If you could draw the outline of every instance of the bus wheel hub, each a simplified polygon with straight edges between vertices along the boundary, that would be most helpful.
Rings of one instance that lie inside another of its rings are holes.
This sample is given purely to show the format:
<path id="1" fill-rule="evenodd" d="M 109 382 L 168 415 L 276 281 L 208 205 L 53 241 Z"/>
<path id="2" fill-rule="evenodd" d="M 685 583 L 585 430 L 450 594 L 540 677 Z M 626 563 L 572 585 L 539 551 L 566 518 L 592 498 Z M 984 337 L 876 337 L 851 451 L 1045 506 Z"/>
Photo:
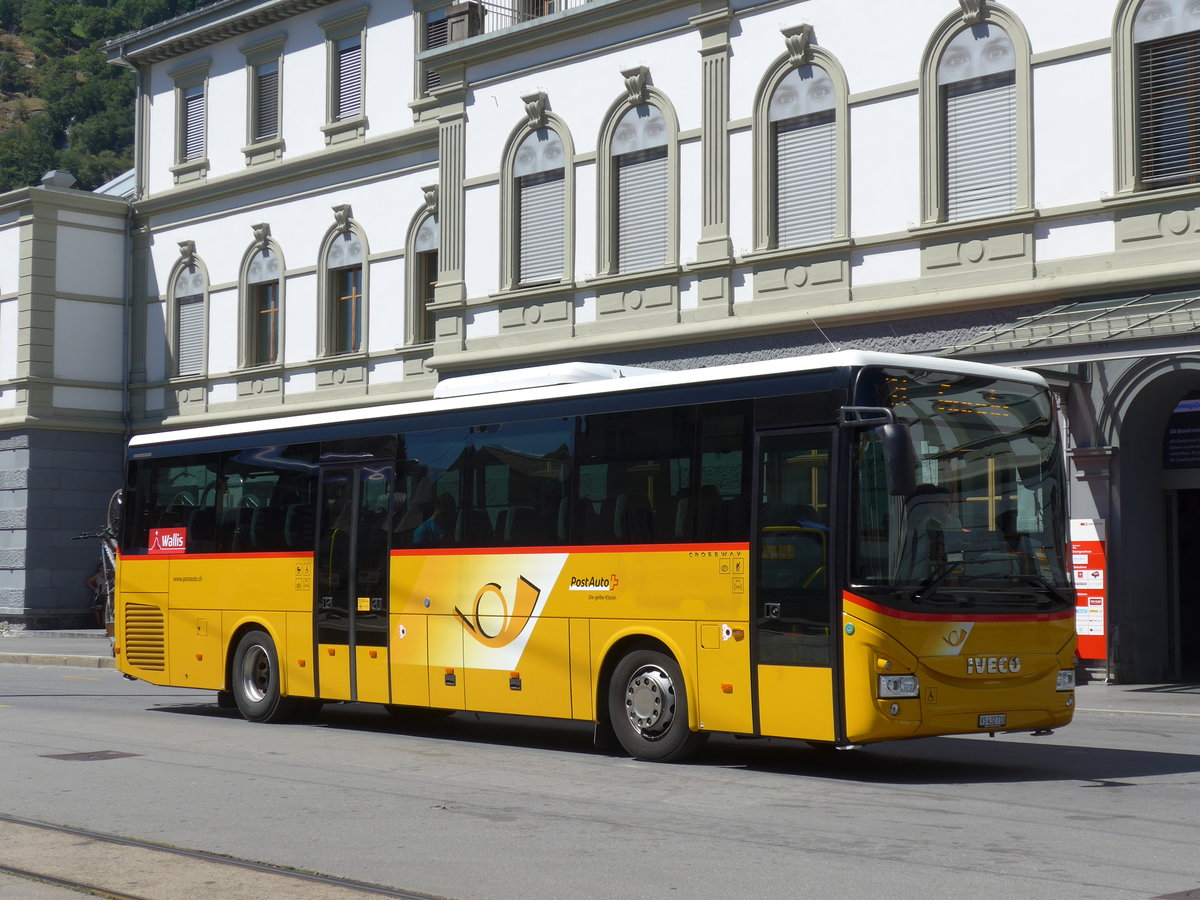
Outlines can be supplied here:
<path id="1" fill-rule="evenodd" d="M 628 684 L 626 692 L 626 710 L 630 723 L 646 737 L 657 737 L 669 727 L 675 711 L 675 694 L 673 684 L 666 673 L 656 667 L 644 667 L 634 674 Z"/>

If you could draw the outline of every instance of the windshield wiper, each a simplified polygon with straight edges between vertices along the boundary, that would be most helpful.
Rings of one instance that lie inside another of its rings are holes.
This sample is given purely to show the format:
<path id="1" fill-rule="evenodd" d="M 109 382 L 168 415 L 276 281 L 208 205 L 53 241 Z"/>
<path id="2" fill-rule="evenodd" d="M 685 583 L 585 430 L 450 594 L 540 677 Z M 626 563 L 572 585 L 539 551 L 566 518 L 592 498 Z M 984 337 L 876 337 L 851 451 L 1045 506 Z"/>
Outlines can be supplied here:
<path id="1" fill-rule="evenodd" d="M 935 594 L 938 586 L 952 575 L 963 575 L 963 569 L 961 564 L 948 565 L 940 572 L 923 581 L 910 596 L 910 602 L 919 603 L 931 600 Z"/>
<path id="2" fill-rule="evenodd" d="M 1030 574 L 1017 574 L 1008 576 L 1019 582 L 1031 585 L 1042 589 L 1054 599 L 1064 604 L 1073 606 L 1076 600 L 1062 593 L 1061 589 L 1040 575 Z"/>

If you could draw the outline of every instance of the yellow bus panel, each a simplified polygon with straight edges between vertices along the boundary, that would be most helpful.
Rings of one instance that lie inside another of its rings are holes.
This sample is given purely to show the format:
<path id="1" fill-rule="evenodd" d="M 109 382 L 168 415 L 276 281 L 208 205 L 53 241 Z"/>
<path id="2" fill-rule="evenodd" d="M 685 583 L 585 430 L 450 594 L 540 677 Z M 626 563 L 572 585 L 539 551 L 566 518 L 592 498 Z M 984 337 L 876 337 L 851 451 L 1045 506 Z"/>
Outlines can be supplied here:
<path id="1" fill-rule="evenodd" d="M 591 654 L 589 650 L 590 634 L 590 622 L 585 619 L 571 619 L 569 623 L 570 657 L 570 684 L 572 717 L 576 719 L 595 720 L 597 706 L 593 686 L 595 676 L 593 671 Z"/>
<path id="2" fill-rule="evenodd" d="M 565 620 L 540 618 L 529 622 L 532 632 L 516 668 L 492 668 L 492 653 L 468 636 L 464 638 L 464 663 L 467 673 L 466 703 L 470 709 L 491 712 L 566 718 L 571 714 L 568 644 L 569 623 Z"/>
<path id="3" fill-rule="evenodd" d="M 429 656 L 428 680 L 430 705 L 437 708 L 456 709 L 466 709 L 465 698 L 466 673 L 463 663 L 463 628 L 455 616 L 427 616 Z"/>
<path id="4" fill-rule="evenodd" d="M 319 644 L 317 649 L 318 663 L 319 695 L 323 700 L 352 700 L 350 666 L 350 648 L 346 645 Z"/>
<path id="5" fill-rule="evenodd" d="M 121 557 L 117 568 L 119 592 L 123 594 L 140 594 L 144 593 L 165 594 L 171 589 L 169 558 L 156 559 L 143 557 L 132 558 Z"/>
<path id="6" fill-rule="evenodd" d="M 356 669 L 355 676 L 357 692 L 357 700 L 361 702 L 386 703 L 390 702 L 388 652 L 386 647 L 357 646 L 355 660 Z"/>
<path id="7" fill-rule="evenodd" d="M 758 687 L 761 734 L 770 736 L 822 741 L 835 740 L 832 669 L 824 667 L 774 666 L 758 666 Z"/>
<path id="8" fill-rule="evenodd" d="M 313 626 L 312 615 L 307 612 L 288 612 L 286 616 L 286 645 L 278 648 L 281 670 L 284 681 L 283 688 L 288 695 L 309 698 L 316 696 L 314 656 L 313 651 Z"/>
<path id="9" fill-rule="evenodd" d="M 391 702 L 399 705 L 426 706 L 430 704 L 430 681 L 427 667 L 428 655 L 427 616 L 412 614 L 390 616 L 390 629 Z"/>
<path id="10" fill-rule="evenodd" d="M 208 610 L 201 611 L 171 608 L 167 615 L 167 626 L 170 637 L 170 667 L 173 683 L 196 688 L 219 690 L 225 688 L 224 667 L 224 644 L 221 623 L 221 613 Z"/>
<path id="11" fill-rule="evenodd" d="M 706 730 L 750 733 L 753 727 L 748 630 L 745 622 L 728 623 L 698 623 L 697 680 L 696 702 L 700 727 Z"/>

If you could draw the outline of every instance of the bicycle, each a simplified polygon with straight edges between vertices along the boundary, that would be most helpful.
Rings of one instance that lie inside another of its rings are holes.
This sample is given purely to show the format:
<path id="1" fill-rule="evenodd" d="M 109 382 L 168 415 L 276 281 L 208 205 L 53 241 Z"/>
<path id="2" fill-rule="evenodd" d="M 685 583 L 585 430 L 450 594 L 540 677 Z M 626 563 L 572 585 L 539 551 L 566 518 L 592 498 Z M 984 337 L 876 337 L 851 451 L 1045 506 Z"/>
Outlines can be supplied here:
<path id="1" fill-rule="evenodd" d="M 95 575 L 87 580 L 93 592 L 92 614 L 97 624 L 105 628 L 106 633 L 110 639 L 115 635 L 114 622 L 115 573 L 117 548 L 117 529 L 121 504 L 121 491 L 117 490 L 110 499 L 104 526 L 96 531 L 80 533 L 73 540 L 99 539 L 101 544 L 101 556 L 100 565 Z"/>

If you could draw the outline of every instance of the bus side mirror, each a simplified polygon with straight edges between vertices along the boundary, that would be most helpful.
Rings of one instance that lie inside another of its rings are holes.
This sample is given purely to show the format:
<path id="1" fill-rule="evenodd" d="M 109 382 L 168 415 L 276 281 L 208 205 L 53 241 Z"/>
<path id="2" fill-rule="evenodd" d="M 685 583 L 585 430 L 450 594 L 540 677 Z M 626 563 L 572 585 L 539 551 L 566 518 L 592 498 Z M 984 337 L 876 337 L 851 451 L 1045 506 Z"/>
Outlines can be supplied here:
<path id="1" fill-rule="evenodd" d="M 910 496 L 916 491 L 916 459 L 908 426 L 903 423 L 893 422 L 878 426 L 874 429 L 880 437 L 883 449 L 888 493 L 894 496 Z"/>

